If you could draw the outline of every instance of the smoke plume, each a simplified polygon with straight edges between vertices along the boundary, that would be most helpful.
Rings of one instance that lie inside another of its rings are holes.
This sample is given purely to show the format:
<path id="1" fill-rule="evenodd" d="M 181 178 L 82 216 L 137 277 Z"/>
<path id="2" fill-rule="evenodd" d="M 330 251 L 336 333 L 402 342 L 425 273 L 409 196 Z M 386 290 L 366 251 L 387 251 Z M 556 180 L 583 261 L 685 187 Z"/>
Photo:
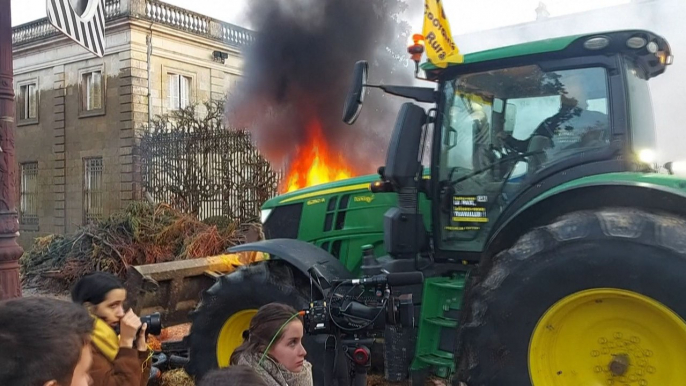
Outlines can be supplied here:
<path id="1" fill-rule="evenodd" d="M 319 121 L 329 147 L 342 155 L 355 173 L 372 173 L 384 162 L 385 150 L 401 100 L 396 97 L 386 96 L 375 90 L 367 95 L 362 114 L 355 125 L 349 126 L 341 122 L 345 96 L 350 86 L 354 63 L 364 58 L 370 64 L 370 81 L 407 84 L 412 82 L 414 64 L 409 62 L 405 50 L 410 34 L 410 25 L 401 19 L 407 4 L 401 0 L 256 0 L 249 5 L 249 21 L 258 36 L 244 54 L 244 76 L 228 99 L 227 116 L 230 127 L 247 127 L 261 153 L 276 167 L 288 167 L 299 147 L 307 141 L 309 125 L 315 120 Z"/>

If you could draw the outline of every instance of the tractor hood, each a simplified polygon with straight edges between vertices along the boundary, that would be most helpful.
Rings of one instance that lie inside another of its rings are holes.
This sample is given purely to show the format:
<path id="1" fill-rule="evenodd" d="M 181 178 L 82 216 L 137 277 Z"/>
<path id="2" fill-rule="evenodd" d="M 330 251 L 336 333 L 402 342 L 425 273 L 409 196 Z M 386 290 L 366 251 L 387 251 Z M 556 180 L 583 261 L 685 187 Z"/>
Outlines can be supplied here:
<path id="1" fill-rule="evenodd" d="M 298 190 L 274 197 L 263 204 L 262 210 L 269 210 L 281 205 L 312 201 L 321 199 L 325 196 L 347 192 L 364 191 L 368 191 L 370 183 L 380 180 L 378 174 L 371 174 L 333 182 L 313 186 Z"/>

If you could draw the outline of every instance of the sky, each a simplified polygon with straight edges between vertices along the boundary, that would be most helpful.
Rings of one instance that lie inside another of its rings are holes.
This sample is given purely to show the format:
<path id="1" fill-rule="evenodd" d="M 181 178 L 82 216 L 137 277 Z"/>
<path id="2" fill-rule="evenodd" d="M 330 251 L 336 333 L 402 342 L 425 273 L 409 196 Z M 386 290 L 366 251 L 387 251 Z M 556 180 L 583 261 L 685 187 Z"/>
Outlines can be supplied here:
<path id="1" fill-rule="evenodd" d="M 535 10 L 541 0 L 444 0 L 444 7 L 451 25 L 451 32 L 455 35 L 467 33 L 535 20 L 536 14 Z M 247 0 L 234 0 L 219 2 L 215 0 L 166 0 L 165 2 L 207 15 L 211 15 L 218 19 L 248 28 L 251 27 L 244 16 Z M 599 8 L 628 2 L 631 0 L 546 0 L 544 1 L 551 16 L 557 16 Z M 46 16 L 46 0 L 11 0 L 12 8 L 12 25 L 20 25 Z M 409 21 L 417 32 L 421 31 L 422 21 L 421 6 L 424 0 L 406 0 L 410 3 L 420 6 L 411 8 L 420 11 L 405 15 L 405 19 Z"/>

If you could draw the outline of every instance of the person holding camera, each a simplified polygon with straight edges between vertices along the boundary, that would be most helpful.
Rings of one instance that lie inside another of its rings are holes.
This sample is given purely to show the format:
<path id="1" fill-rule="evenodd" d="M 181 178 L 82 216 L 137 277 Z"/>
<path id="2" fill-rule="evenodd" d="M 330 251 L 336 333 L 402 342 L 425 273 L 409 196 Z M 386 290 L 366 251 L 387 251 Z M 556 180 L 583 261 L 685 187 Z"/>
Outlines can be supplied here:
<path id="1" fill-rule="evenodd" d="M 258 373 L 268 386 L 313 386 L 312 366 L 305 358 L 307 353 L 302 344 L 304 329 L 302 315 L 290 306 L 278 303 L 271 303 L 261 307 L 252 319 L 244 341 L 233 353 L 230 361 L 231 365 L 245 365 L 250 367 Z"/>
<path id="2" fill-rule="evenodd" d="M 95 272 L 85 276 L 76 283 L 72 290 L 72 301 L 86 307 L 95 321 L 92 338 L 93 363 L 89 374 L 93 380 L 92 386 L 145 386 L 148 382 L 152 352 L 147 346 L 145 333 L 148 326 L 131 310 L 124 312 L 124 302 L 126 298 L 126 291 L 119 279 L 110 273 L 102 272 Z"/>

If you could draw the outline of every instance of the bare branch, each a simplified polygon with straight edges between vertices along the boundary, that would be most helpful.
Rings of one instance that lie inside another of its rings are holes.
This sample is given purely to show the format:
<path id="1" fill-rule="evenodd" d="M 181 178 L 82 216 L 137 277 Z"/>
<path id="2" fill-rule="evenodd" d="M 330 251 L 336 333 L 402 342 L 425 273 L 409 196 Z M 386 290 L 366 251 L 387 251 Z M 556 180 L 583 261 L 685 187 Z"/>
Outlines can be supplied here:
<path id="1" fill-rule="evenodd" d="M 229 216 L 233 220 L 248 221 L 258 218 L 261 205 L 276 194 L 280 176 L 253 146 L 248 133 L 244 131 L 228 130 L 224 127 L 225 100 L 213 100 L 155 117 L 151 125 L 141 137 L 140 149 L 145 197 L 160 202 L 166 202 L 180 210 L 203 217 L 216 216 Z"/>

